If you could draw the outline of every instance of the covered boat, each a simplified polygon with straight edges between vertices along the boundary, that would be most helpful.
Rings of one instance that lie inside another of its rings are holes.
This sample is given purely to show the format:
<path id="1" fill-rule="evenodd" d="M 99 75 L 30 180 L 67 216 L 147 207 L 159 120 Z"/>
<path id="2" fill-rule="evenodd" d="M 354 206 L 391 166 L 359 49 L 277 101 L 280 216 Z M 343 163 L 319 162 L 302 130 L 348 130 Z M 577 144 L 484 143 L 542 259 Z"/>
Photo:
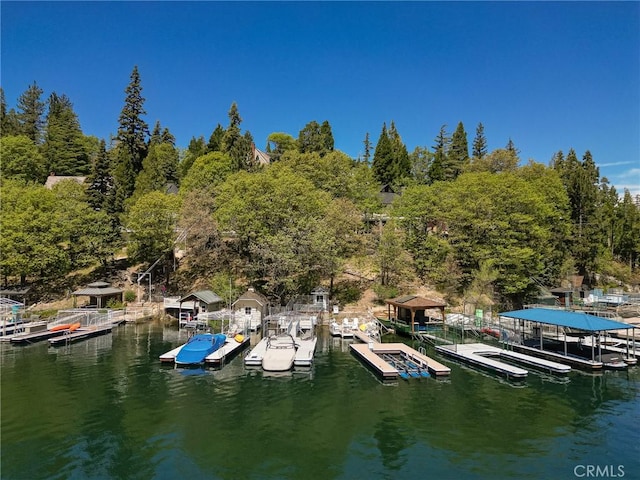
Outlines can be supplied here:
<path id="1" fill-rule="evenodd" d="M 180 349 L 175 358 L 176 365 L 198 365 L 204 362 L 205 357 L 214 352 L 224 345 L 227 337 L 223 334 L 212 334 L 208 333 L 195 335 Z"/>

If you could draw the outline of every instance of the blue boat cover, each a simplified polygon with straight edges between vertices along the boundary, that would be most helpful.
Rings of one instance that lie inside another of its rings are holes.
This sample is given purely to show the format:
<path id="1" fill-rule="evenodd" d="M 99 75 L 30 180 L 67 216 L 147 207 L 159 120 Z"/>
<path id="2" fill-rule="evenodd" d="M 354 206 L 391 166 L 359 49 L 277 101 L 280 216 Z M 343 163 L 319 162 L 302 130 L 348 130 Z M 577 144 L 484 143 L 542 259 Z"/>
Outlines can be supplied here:
<path id="1" fill-rule="evenodd" d="M 227 337 L 223 334 L 199 334 L 193 336 L 181 349 L 176 356 L 175 361 L 177 364 L 190 365 L 203 363 L 205 357 L 214 352 L 224 345 Z"/>
<path id="2" fill-rule="evenodd" d="M 541 308 L 534 308 L 500 313 L 499 316 L 520 319 L 581 330 L 592 332 L 611 330 L 635 328 L 634 326 L 626 323 L 619 322 L 589 314 L 560 310 Z"/>

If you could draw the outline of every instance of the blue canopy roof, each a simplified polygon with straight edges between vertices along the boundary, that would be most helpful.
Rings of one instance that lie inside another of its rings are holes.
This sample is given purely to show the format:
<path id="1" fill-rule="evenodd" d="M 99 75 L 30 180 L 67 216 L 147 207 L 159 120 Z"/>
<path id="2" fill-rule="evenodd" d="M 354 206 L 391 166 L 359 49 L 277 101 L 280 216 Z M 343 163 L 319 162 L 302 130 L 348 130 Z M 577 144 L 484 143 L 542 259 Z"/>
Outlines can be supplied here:
<path id="1" fill-rule="evenodd" d="M 547 324 L 565 327 L 592 332 L 610 330 L 635 328 L 631 325 L 584 313 L 571 312 L 567 311 L 541 308 L 534 308 L 501 313 L 500 316 L 527 320 Z"/>

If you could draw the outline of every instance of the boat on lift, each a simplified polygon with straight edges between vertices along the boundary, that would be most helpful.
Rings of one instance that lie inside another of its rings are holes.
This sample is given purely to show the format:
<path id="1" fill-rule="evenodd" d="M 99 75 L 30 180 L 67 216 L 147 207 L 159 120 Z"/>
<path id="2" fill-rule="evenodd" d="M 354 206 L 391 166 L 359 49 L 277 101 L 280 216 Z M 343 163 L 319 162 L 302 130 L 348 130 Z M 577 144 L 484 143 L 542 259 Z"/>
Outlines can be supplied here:
<path id="1" fill-rule="evenodd" d="M 207 356 L 216 351 L 224 345 L 228 337 L 223 334 L 216 334 L 206 333 L 204 334 L 197 334 L 190 338 L 188 342 L 180 349 L 175 358 L 176 365 L 186 366 L 193 365 L 198 365 L 202 364 Z"/>

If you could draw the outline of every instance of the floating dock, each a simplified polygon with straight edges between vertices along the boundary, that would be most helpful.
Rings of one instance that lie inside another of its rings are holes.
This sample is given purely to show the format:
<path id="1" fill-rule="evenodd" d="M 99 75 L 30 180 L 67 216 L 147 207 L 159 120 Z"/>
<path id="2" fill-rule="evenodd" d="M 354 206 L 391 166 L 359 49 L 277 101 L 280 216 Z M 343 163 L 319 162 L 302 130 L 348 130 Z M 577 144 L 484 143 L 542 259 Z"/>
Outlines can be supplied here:
<path id="1" fill-rule="evenodd" d="M 244 360 L 245 366 L 262 366 L 262 360 L 266 352 L 268 340 L 268 337 L 266 337 L 261 339 L 251 351 L 245 356 Z"/>
<path id="2" fill-rule="evenodd" d="M 522 379 L 528 377 L 528 371 L 524 369 L 502 362 L 489 358 L 486 356 L 492 347 L 479 343 L 473 344 L 465 344 L 436 346 L 436 351 L 444 355 L 452 357 L 465 363 L 471 364 L 484 369 L 496 372 L 512 379 Z"/>
<path id="3" fill-rule="evenodd" d="M 382 343 L 376 342 L 369 338 L 368 344 L 350 344 L 349 346 L 352 352 L 356 354 L 378 373 L 384 379 L 395 379 L 402 374 L 400 370 L 386 360 L 387 356 L 399 356 L 407 360 L 416 365 L 418 369 L 426 369 L 432 375 L 439 376 L 450 375 L 452 369 L 402 343 Z"/>
<path id="4" fill-rule="evenodd" d="M 567 375 L 571 370 L 571 366 L 509 350 L 503 349 L 493 346 L 480 343 L 472 344 L 461 344 L 454 346 L 447 345 L 436 349 L 441 353 L 453 356 L 452 351 L 458 354 L 458 358 L 463 360 L 468 359 L 470 363 L 475 363 L 480 366 L 484 366 L 514 378 L 520 378 L 524 375 L 520 372 L 511 371 L 503 365 L 512 366 L 495 360 L 489 357 L 497 357 L 515 363 L 523 364 L 538 370 L 559 375 Z M 500 362 L 501 365 L 495 365 Z M 482 358 L 474 358 L 478 356 Z"/>
<path id="5" fill-rule="evenodd" d="M 312 366 L 317 342 L 317 337 L 307 339 L 296 339 L 296 343 L 297 347 L 296 352 L 294 359 L 294 366 L 304 367 L 308 367 Z"/>
<path id="6" fill-rule="evenodd" d="M 49 342 L 50 346 L 62 346 L 89 338 L 107 334 L 111 332 L 114 326 L 102 326 L 104 327 L 88 328 L 82 328 L 72 332 L 63 330 L 61 335 L 53 338 L 49 338 Z"/>
<path id="7" fill-rule="evenodd" d="M 214 352 L 208 355 L 204 360 L 205 364 L 213 366 L 222 366 L 227 361 L 249 345 L 250 341 L 250 337 L 244 337 L 240 343 L 233 338 L 227 338 L 227 339 L 224 345 Z M 159 356 L 160 363 L 174 363 L 177 355 L 186 343 L 185 343 Z"/>
<path id="8" fill-rule="evenodd" d="M 540 350 L 539 348 L 517 344 L 508 344 L 513 350 L 531 356 L 556 361 L 587 371 L 600 371 L 605 367 L 602 361 L 596 361 L 568 354 L 566 356 L 565 354 L 548 350 Z"/>

